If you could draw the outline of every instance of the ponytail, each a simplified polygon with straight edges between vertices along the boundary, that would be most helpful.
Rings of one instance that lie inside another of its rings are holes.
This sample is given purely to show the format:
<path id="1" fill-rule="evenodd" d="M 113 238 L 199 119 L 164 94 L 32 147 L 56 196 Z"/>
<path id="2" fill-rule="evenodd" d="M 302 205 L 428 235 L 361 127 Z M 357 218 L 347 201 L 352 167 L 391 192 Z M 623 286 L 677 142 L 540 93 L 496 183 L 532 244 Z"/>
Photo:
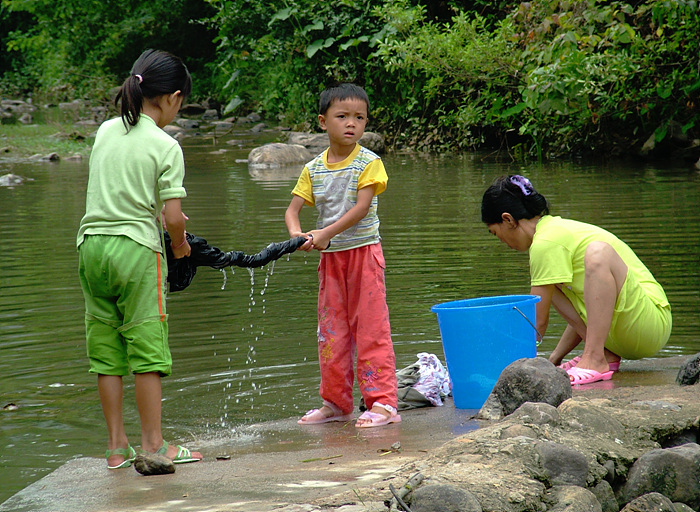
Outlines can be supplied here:
<path id="1" fill-rule="evenodd" d="M 114 103 L 120 110 L 125 127 L 137 125 L 142 110 L 143 102 L 165 94 L 171 94 L 179 90 L 183 98 L 188 97 L 192 89 L 191 77 L 187 68 L 181 59 L 167 52 L 156 50 L 145 50 L 133 65 L 130 76 L 123 83 L 115 98 Z"/>
<path id="2" fill-rule="evenodd" d="M 509 175 L 500 177 L 487 189 L 483 196 L 481 209 L 482 221 L 486 224 L 497 224 L 503 221 L 502 214 L 507 212 L 511 214 L 516 221 L 523 219 L 530 219 L 535 217 L 549 214 L 549 206 L 545 197 L 536 191 L 528 179 L 520 175 Z"/>

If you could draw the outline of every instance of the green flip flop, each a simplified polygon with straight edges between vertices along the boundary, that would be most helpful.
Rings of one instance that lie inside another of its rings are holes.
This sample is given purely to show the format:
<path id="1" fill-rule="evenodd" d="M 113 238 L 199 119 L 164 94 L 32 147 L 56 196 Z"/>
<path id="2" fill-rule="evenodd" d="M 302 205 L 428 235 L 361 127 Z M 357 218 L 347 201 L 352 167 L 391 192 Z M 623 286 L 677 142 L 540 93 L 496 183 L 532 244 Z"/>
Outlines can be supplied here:
<path id="1" fill-rule="evenodd" d="M 127 448 L 119 448 L 111 450 L 106 450 L 105 455 L 107 459 L 113 455 L 121 455 L 124 457 L 124 461 L 118 465 L 114 466 L 106 466 L 111 470 L 116 469 L 127 468 L 131 466 L 136 456 L 135 450 L 129 444 Z"/>
<path id="2" fill-rule="evenodd" d="M 194 457 L 193 458 L 191 451 L 188 449 L 177 444 L 178 452 L 175 458 L 172 460 L 174 464 L 178 464 L 194 462 L 198 462 L 203 459 Z M 166 441 L 164 441 L 163 445 L 156 453 L 167 457 L 167 450 L 170 444 Z"/>

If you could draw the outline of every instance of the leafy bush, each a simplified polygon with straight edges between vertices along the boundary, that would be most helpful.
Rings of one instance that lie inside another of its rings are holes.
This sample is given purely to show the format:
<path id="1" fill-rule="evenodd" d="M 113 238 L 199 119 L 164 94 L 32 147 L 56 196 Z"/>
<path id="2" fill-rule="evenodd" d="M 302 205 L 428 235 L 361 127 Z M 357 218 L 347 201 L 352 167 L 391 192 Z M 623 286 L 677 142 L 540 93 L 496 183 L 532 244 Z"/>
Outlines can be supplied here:
<path id="1" fill-rule="evenodd" d="M 9 72 L 3 73 L 2 84 L 22 93 L 39 91 L 45 96 L 57 101 L 73 99 L 77 97 L 103 98 L 110 87 L 120 84 L 141 52 L 148 48 L 165 49 L 182 57 L 194 75 L 213 54 L 212 36 L 204 24 L 191 21 L 213 14 L 205 0 L 153 0 L 149 2 L 130 0 L 97 2 L 81 0 L 2 0 L 0 39 L 4 45 L 5 59 L 10 61 Z M 195 87 L 202 86 L 195 79 Z"/>

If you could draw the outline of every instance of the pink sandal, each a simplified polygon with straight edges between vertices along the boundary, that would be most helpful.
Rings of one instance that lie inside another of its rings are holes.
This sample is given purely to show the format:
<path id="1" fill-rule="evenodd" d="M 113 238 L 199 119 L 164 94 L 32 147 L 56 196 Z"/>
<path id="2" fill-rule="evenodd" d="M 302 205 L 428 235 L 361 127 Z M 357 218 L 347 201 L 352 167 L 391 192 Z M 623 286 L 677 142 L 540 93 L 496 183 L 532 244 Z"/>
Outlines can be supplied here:
<path id="1" fill-rule="evenodd" d="M 375 403 L 374 406 L 378 406 L 383 408 L 389 412 L 389 416 L 379 413 L 372 412 L 371 410 L 367 410 L 359 416 L 358 420 L 355 424 L 356 428 L 367 428 L 383 426 L 392 423 L 397 423 L 401 422 L 401 416 L 399 415 L 394 407 L 378 403 Z M 367 422 L 361 422 L 360 420 L 363 420 Z"/>
<path id="2" fill-rule="evenodd" d="M 603 381 L 607 381 L 611 379 L 613 375 L 614 371 L 609 371 L 601 373 L 591 369 L 587 369 L 576 367 L 574 367 L 567 370 L 570 380 L 572 386 L 576 385 L 587 384 Z"/>
<path id="3" fill-rule="evenodd" d="M 581 359 L 579 355 L 570 360 L 558 366 L 558 367 L 568 371 L 568 370 L 577 366 Z M 620 361 L 614 362 L 609 362 L 609 370 L 613 372 L 619 371 Z"/>
<path id="4" fill-rule="evenodd" d="M 320 424 L 332 422 L 345 422 L 350 421 L 354 418 L 351 413 L 344 415 L 342 413 L 337 407 L 330 403 L 324 401 L 324 405 L 330 408 L 333 413 L 331 416 L 324 416 L 320 409 L 314 409 L 307 411 L 303 417 L 296 422 L 301 425 L 307 425 Z"/>
<path id="5" fill-rule="evenodd" d="M 577 366 L 581 359 L 581 357 L 580 356 L 576 356 L 570 360 L 565 363 L 560 364 L 558 367 L 568 371 L 570 369 Z"/>

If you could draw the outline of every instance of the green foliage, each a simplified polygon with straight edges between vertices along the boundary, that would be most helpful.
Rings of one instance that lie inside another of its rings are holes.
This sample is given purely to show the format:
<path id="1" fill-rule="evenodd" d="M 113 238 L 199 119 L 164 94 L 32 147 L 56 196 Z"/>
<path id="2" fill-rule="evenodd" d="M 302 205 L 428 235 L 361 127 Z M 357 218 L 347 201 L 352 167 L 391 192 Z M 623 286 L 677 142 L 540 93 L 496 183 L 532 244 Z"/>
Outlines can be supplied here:
<path id="1" fill-rule="evenodd" d="M 623 140 L 626 146 L 675 118 L 686 126 L 694 126 L 698 113 L 685 108 L 692 100 L 689 94 L 698 81 L 697 65 L 700 19 L 696 2 L 647 2 L 637 7 L 625 2 L 603 2 L 589 0 L 565 2 L 535 2 L 522 5 L 513 17 L 525 76 L 520 88 L 527 118 L 521 123 L 520 132 L 532 136 L 537 146 L 546 145 L 549 152 L 564 153 L 583 150 L 609 150 Z"/>
<path id="2" fill-rule="evenodd" d="M 680 123 L 686 132 L 698 126 L 697 94 L 700 87 L 698 68 L 700 17 L 697 1 L 632 3 L 590 0 L 568 1 L 539 0 L 520 4 L 511 14 L 499 22 L 471 13 L 459 13 L 443 25 L 425 19 L 424 10 L 394 3 L 383 11 L 396 30 L 397 37 L 382 43 L 377 53 L 395 80 L 412 80 L 417 100 L 403 114 L 411 120 L 409 129 L 401 133 L 409 144 L 438 147 L 483 146 L 491 128 L 504 140 L 506 131 L 517 130 L 532 157 L 588 151 L 626 149 L 656 130 L 657 140 L 663 140 L 670 122 Z"/>
<path id="3" fill-rule="evenodd" d="M 532 0 L 528 2 L 473 0 L 340 0 L 331 3 L 312 0 L 120 0 L 0 0 L 0 87 L 5 95 L 39 90 L 61 100 L 78 97 L 103 98 L 110 87 L 121 82 L 137 55 L 148 46 L 166 49 L 183 57 L 194 74 L 195 96 L 209 94 L 221 101 L 225 114 L 241 115 L 254 111 L 299 130 L 316 128 L 318 93 L 330 83 L 349 80 L 365 86 L 372 103 L 369 128 L 384 132 L 395 146 L 440 152 L 499 146 L 532 157 L 591 152 L 609 154 L 641 145 L 652 133 L 660 143 L 679 131 L 692 138 L 700 138 L 700 36 L 699 0 Z"/>
<path id="4" fill-rule="evenodd" d="M 343 0 L 331 3 L 300 0 L 269 2 L 265 5 L 239 0 L 208 0 L 218 11 L 211 21 L 218 29 L 219 56 L 214 78 L 221 87 L 226 99 L 227 110 L 236 113 L 246 110 L 255 110 L 284 119 L 287 124 L 302 127 L 314 126 L 318 93 L 329 83 L 340 81 L 366 82 L 367 61 L 372 48 L 383 34 L 383 27 L 377 18 L 373 16 L 370 4 L 361 0 Z"/>
<path id="5" fill-rule="evenodd" d="M 0 37 L 8 59 L 11 55 L 11 71 L 2 75 L 3 84 L 25 93 L 37 90 L 56 100 L 66 100 L 78 97 L 104 97 L 111 86 L 119 84 L 125 78 L 138 55 L 147 48 L 159 48 L 168 50 L 182 57 L 194 73 L 202 68 L 205 58 L 211 58 L 213 46 L 205 26 L 194 21 L 210 13 L 209 6 L 202 0 L 154 0 L 147 2 L 135 0 L 1 0 L 3 22 Z"/>

